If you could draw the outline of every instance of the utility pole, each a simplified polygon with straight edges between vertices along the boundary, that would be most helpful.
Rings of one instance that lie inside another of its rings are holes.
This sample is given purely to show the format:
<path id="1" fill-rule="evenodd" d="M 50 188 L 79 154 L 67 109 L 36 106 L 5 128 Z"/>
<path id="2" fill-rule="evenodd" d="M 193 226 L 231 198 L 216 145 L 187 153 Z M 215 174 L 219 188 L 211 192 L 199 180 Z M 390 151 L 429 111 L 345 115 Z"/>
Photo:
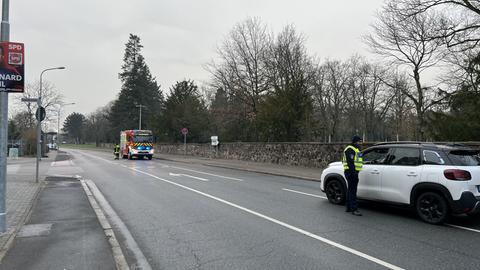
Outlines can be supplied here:
<path id="1" fill-rule="evenodd" d="M 139 128 L 137 129 L 141 130 L 142 128 L 142 107 L 145 108 L 146 106 L 139 104 L 135 106 L 139 108 Z"/>
<path id="2" fill-rule="evenodd" d="M 7 159 L 7 151 L 8 129 L 8 91 L 1 91 L 0 94 L 0 233 L 5 233 L 7 228 L 6 219 L 6 197 Z M 9 42 L 9 0 L 2 0 L 2 17 L 1 26 L 0 41 L 5 42 Z"/>
<path id="3" fill-rule="evenodd" d="M 58 109 L 57 114 L 58 118 L 57 121 L 57 136 L 56 140 L 57 146 L 57 151 L 59 150 L 60 142 L 61 144 L 60 137 L 60 128 L 61 112 L 62 106 L 73 105 L 76 103 L 67 103 L 65 104 L 61 104 Z"/>

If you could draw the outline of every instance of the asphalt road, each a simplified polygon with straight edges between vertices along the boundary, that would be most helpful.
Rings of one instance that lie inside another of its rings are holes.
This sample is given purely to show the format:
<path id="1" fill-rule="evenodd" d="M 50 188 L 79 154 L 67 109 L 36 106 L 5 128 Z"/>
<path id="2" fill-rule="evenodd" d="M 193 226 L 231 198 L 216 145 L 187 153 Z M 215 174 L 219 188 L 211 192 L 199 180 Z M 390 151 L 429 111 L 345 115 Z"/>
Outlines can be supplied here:
<path id="1" fill-rule="evenodd" d="M 93 181 L 125 224 L 153 269 L 480 269 L 480 218 L 455 217 L 450 223 L 462 227 L 436 226 L 423 223 L 407 210 L 366 202 L 360 204 L 363 217 L 357 217 L 344 212 L 344 208 L 330 204 L 319 189 L 319 183 L 297 179 L 162 160 L 113 160 L 111 154 L 84 150 L 66 150 L 72 158 L 72 162 L 77 168 L 76 173 Z M 130 252 L 126 248 L 127 260 Z"/>

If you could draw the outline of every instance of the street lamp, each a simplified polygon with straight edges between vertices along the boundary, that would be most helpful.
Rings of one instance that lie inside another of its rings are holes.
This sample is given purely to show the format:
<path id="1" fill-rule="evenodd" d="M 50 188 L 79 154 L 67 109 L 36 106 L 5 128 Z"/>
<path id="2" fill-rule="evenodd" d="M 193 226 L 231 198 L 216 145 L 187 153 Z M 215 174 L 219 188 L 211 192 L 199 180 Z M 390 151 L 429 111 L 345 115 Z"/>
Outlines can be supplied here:
<path id="1" fill-rule="evenodd" d="M 61 110 L 63 106 L 73 105 L 76 103 L 64 103 L 59 105 L 57 113 L 58 118 L 57 133 L 56 141 L 57 147 L 57 151 L 59 150 L 60 140 L 60 130 Z"/>
<path id="2" fill-rule="evenodd" d="M 139 108 L 139 130 L 143 129 L 141 128 L 142 124 L 141 126 L 142 122 L 141 124 L 142 120 L 142 108 L 143 108 L 147 107 L 144 105 L 138 104 L 135 106 Z"/>
<path id="3" fill-rule="evenodd" d="M 54 70 L 58 70 L 65 69 L 65 67 L 56 67 L 52 68 L 48 68 L 43 70 L 40 75 L 39 95 L 37 101 L 38 112 L 37 127 L 37 150 L 36 171 L 36 183 L 40 182 L 38 178 L 39 174 L 39 162 L 41 158 L 41 112 L 42 104 L 41 100 L 42 96 L 42 78 L 43 74 L 47 71 Z"/>

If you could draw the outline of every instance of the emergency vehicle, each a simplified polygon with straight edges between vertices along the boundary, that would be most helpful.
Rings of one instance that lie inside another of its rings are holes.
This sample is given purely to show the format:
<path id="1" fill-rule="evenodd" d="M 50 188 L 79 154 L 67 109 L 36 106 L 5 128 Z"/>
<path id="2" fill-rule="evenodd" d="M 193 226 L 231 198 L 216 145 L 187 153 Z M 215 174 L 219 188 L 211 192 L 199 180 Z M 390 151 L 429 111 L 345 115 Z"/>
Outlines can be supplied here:
<path id="1" fill-rule="evenodd" d="M 124 158 L 133 159 L 131 158 L 136 157 L 142 160 L 145 156 L 150 160 L 152 159 L 154 152 L 153 138 L 152 131 L 148 130 L 126 130 L 120 132 L 120 155 Z"/>

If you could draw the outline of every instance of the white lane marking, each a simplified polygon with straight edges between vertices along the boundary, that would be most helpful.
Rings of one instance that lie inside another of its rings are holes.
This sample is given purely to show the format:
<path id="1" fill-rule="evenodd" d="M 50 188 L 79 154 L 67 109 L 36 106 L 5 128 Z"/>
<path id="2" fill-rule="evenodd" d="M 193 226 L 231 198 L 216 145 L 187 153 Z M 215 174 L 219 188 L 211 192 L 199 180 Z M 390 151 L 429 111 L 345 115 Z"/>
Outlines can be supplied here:
<path id="1" fill-rule="evenodd" d="M 302 192 L 294 190 L 283 188 L 282 189 L 282 190 L 296 193 L 309 196 L 325 199 L 327 199 L 326 197 L 318 195 L 307 193 Z"/>
<path id="2" fill-rule="evenodd" d="M 480 233 L 480 230 L 470 228 L 456 225 L 450 224 L 445 224 L 445 225 L 455 228 L 459 229 L 466 230 L 478 233 Z"/>
<path id="3" fill-rule="evenodd" d="M 194 172 L 198 173 L 212 176 L 216 177 L 223 178 L 236 181 L 245 181 L 242 179 L 232 177 L 224 176 L 223 176 L 215 174 L 208 173 L 200 171 L 189 169 L 181 167 L 174 166 L 170 166 L 168 167 L 173 168 L 188 171 Z"/>
<path id="4" fill-rule="evenodd" d="M 364 253 L 349 247 L 343 245 L 323 237 L 314 234 L 305 230 L 296 227 L 276 219 L 270 217 L 233 203 L 225 200 L 203 192 L 171 181 L 146 172 L 144 172 L 135 168 L 130 168 L 125 166 L 126 168 L 162 181 L 193 192 L 241 210 L 274 223 L 307 236 L 347 252 L 358 256 L 375 263 L 383 266 L 390 269 L 397 270 L 403 270 L 403 268 L 397 266 Z M 98 159 L 106 161 L 105 159 L 94 156 L 91 156 Z"/>
<path id="5" fill-rule="evenodd" d="M 386 268 L 398 270 L 403 269 L 403 268 L 394 265 L 354 249 L 335 242 L 331 240 L 322 237 L 309 232 L 281 221 L 270 217 L 260 213 L 241 206 L 228 201 L 203 192 L 159 177 L 149 173 L 144 172 L 134 168 L 130 169 L 139 173 L 147 175 L 151 177 L 162 181 L 179 187 L 196 193 L 233 207 L 267 220 L 277 224 L 310 237 L 353 254 L 361 257 L 370 261 L 386 267 Z"/>
<path id="6" fill-rule="evenodd" d="M 454 228 L 461 229 L 478 233 L 480 233 L 480 230 L 477 230 L 472 228 L 464 227 L 456 225 L 450 224 L 444 224 L 446 225 Z M 118 165 L 120 164 L 113 162 L 112 162 L 109 160 L 88 154 L 86 154 L 82 152 L 79 153 L 82 154 L 90 156 L 95 158 L 100 159 L 109 163 Z M 306 193 L 304 193 L 292 190 L 282 189 L 285 190 L 302 194 L 310 196 L 319 197 L 324 199 L 328 199 L 328 198 Z M 171 166 L 171 167 L 179 169 L 189 170 L 190 169 L 180 168 L 182 167 Z M 129 169 L 132 169 L 122 164 L 119 165 L 123 167 Z M 209 173 L 199 172 L 200 173 L 208 174 Z M 238 179 L 236 180 L 242 181 L 244 181 L 240 179 Z M 224 177 L 222 176 L 217 176 L 220 177 Z M 191 170 L 189 171 L 193 171 L 195 170 Z M 166 165 L 164 166 L 169 166 L 167 165 Z"/>
<path id="7" fill-rule="evenodd" d="M 188 177 L 202 181 L 210 181 L 207 179 L 202 178 L 189 175 L 185 174 L 179 174 L 169 173 L 170 176 L 184 176 Z"/>

